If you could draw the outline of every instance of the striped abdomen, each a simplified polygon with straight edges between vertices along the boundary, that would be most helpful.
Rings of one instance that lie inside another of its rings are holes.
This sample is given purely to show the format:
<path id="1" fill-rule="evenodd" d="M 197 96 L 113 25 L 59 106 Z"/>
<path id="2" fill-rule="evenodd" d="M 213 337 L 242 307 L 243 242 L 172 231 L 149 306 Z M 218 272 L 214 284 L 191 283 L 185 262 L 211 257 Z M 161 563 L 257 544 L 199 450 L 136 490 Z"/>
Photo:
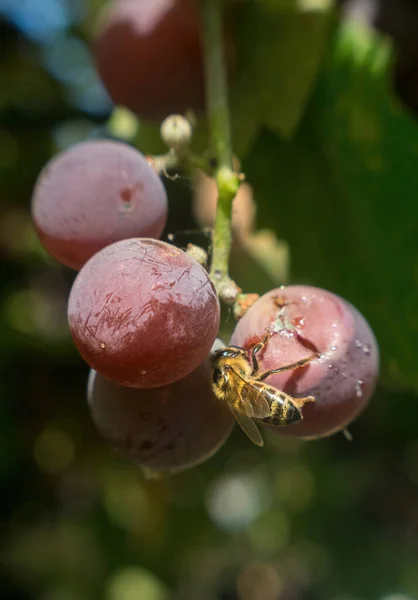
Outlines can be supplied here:
<path id="1" fill-rule="evenodd" d="M 255 382 L 253 385 L 254 388 L 258 389 L 261 394 L 268 402 L 270 406 L 270 415 L 260 420 L 263 422 L 274 425 L 290 425 L 299 421 L 302 419 L 302 414 L 292 401 L 292 397 L 285 393 L 271 386 L 269 386 L 260 382 Z"/>

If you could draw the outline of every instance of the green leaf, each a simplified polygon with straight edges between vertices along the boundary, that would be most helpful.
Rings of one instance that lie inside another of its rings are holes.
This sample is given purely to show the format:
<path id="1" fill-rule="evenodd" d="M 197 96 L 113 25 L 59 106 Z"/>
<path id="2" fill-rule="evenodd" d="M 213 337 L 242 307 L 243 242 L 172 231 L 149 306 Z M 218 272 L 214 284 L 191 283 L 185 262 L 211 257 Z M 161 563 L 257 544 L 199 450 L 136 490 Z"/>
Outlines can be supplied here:
<path id="1" fill-rule="evenodd" d="M 237 3 L 234 25 L 237 53 L 236 61 L 237 69 L 231 92 L 231 107 L 235 150 L 242 155 L 253 141 L 262 125 L 268 126 L 283 138 L 289 138 L 294 134 L 303 113 L 318 72 L 329 35 L 330 25 L 333 20 L 332 0 L 258 0 Z"/>
<path id="2" fill-rule="evenodd" d="M 260 226 L 274 227 L 290 243 L 293 280 L 321 286 L 341 294 L 360 309 L 372 325 L 382 352 L 384 380 L 387 384 L 418 389 L 418 372 L 416 365 L 418 346 L 418 125 L 396 101 L 389 91 L 391 57 L 387 43 L 371 31 L 354 22 L 342 23 L 336 36 L 317 89 L 303 124 L 294 140 L 287 143 L 268 131 L 260 137 L 245 166 L 249 181 L 255 186 Z"/>

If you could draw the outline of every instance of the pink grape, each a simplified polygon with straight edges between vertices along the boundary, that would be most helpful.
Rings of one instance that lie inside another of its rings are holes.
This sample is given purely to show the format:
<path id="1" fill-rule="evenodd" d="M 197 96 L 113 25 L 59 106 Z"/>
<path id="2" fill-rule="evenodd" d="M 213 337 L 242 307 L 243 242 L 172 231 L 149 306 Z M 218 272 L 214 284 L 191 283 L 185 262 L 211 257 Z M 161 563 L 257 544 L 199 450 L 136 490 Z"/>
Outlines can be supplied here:
<path id="1" fill-rule="evenodd" d="M 179 471 L 196 465 L 210 458 L 222 445 L 230 434 L 233 424 L 233 419 L 226 405 L 218 401 L 212 392 L 211 379 L 211 370 L 207 360 L 190 374 L 176 382 L 169 385 L 151 389 L 137 389 L 124 387 L 109 381 L 94 371 L 90 372 L 88 391 L 88 401 L 92 417 L 100 434 L 112 448 L 141 467 L 158 471 Z"/>
<path id="2" fill-rule="evenodd" d="M 205 100 L 205 91 L 202 36 L 198 2 L 191 0 L 120 0 L 112 3 L 102 19 L 94 49 L 97 69 L 114 103 L 124 105 L 144 118 L 160 120 L 173 113 L 182 113 L 189 109 L 198 112 L 204 110 Z M 232 46 L 229 36 L 227 40 L 227 56 L 232 59 Z"/>
<path id="3" fill-rule="evenodd" d="M 264 382 L 297 397 L 314 396 L 317 402 L 306 404 L 302 410 L 304 420 L 289 426 L 268 426 L 280 434 L 311 438 L 329 435 L 346 427 L 365 407 L 375 388 L 379 367 L 379 352 L 373 333 L 364 317 L 349 303 L 331 292 L 310 286 L 289 286 L 270 291 L 255 302 L 238 323 L 233 333 L 230 344 L 247 347 L 264 336 L 267 330 L 274 332 L 260 356 L 260 372 L 290 364 L 318 352 L 321 356 L 313 360 L 304 367 L 271 375 Z"/>
<path id="4" fill-rule="evenodd" d="M 83 267 L 76 278 L 69 297 L 68 314 L 70 329 L 77 348 L 88 364 L 105 377 L 122 385 L 135 387 L 150 388 L 169 384 L 184 377 L 193 371 L 207 356 L 218 332 L 220 313 L 219 301 L 213 285 L 207 273 L 200 264 L 178 248 L 159 240 L 137 238 L 117 242 L 105 248 L 92 257 Z"/>
<path id="5" fill-rule="evenodd" d="M 165 189 L 160 179 L 141 153 L 126 144 L 113 141 L 98 140 L 80 143 L 69 148 L 51 160 L 42 171 L 35 186 L 32 201 L 32 213 L 35 226 L 41 242 L 47 251 L 61 263 L 77 270 L 100 249 L 116 241 L 137 236 L 159 238 L 164 228 L 167 217 L 167 199 Z"/>

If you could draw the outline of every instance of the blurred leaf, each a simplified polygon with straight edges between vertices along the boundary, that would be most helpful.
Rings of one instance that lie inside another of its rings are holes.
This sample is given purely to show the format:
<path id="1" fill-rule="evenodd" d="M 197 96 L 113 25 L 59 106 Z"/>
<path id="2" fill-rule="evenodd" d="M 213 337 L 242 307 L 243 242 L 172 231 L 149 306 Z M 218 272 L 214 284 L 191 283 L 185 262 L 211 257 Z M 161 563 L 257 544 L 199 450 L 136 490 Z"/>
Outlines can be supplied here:
<path id="1" fill-rule="evenodd" d="M 279 285 L 283 285 L 288 281 L 289 275 L 289 249 L 287 244 L 282 240 L 278 240 L 275 234 L 270 230 L 259 230 L 251 234 L 246 241 L 245 246 L 247 252 L 264 270 L 268 275 L 273 283 Z"/>
<path id="2" fill-rule="evenodd" d="M 261 135 L 246 165 L 249 180 L 257 192 L 260 227 L 275 224 L 281 236 L 289 241 L 292 253 L 293 279 L 325 287 L 343 295 L 363 312 L 375 330 L 382 352 L 385 370 L 383 375 L 385 382 L 417 389 L 416 350 L 418 346 L 418 243 L 418 205 L 416 198 L 418 187 L 418 126 L 391 96 L 388 90 L 388 76 L 391 56 L 387 43 L 359 23 L 344 22 L 337 33 L 315 95 L 302 128 L 293 142 L 284 142 L 269 132 Z"/>
<path id="3" fill-rule="evenodd" d="M 231 103 L 235 143 L 235 148 L 242 156 L 262 124 L 267 126 L 284 138 L 292 137 L 300 120 L 320 66 L 327 40 L 333 14 L 332 7 L 332 0 L 264 0 L 260 2 L 245 2 L 238 5 L 235 22 L 235 34 L 237 42 L 237 71 L 231 91 Z"/>

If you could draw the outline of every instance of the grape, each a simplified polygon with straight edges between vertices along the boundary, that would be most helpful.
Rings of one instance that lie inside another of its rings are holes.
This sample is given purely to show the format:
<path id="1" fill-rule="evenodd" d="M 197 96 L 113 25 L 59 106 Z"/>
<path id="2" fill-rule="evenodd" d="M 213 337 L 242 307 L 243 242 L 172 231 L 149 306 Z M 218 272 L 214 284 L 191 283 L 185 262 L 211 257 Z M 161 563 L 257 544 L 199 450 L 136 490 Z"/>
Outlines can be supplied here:
<path id="1" fill-rule="evenodd" d="M 194 370 L 207 356 L 218 331 L 220 316 L 219 302 L 213 285 L 207 273 L 196 261 L 174 246 L 157 240 L 139 238 L 120 241 L 105 248 L 91 258 L 83 267 L 76 278 L 69 297 L 68 314 L 70 329 L 78 350 L 89 365 L 105 377 L 122 385 L 147 388 L 166 385 L 182 378 Z"/>
<path id="2" fill-rule="evenodd" d="M 329 435 L 345 427 L 363 410 L 374 390 L 378 374 L 379 355 L 375 338 L 367 322 L 355 308 L 340 297 L 322 289 L 306 286 L 291 286 L 273 290 L 264 295 L 253 305 L 239 322 L 233 333 L 230 344 L 246 347 L 262 338 L 268 329 L 274 332 L 260 358 L 260 372 L 293 363 L 316 352 L 321 354 L 320 358 L 316 358 L 305 367 L 272 375 L 266 379 L 266 383 L 297 397 L 314 396 L 317 402 L 304 405 L 302 410 L 304 419 L 294 425 L 282 427 L 271 426 L 274 430 L 284 434 L 305 437 L 317 437 Z"/>
<path id="3" fill-rule="evenodd" d="M 47 164 L 39 176 L 32 198 L 32 215 L 40 240 L 48 252 L 62 263 L 77 270 L 95 253 L 112 242 L 136 236 L 159 237 L 165 226 L 167 215 L 167 199 L 164 187 L 156 173 L 149 165 L 143 155 L 129 146 L 120 142 L 98 140 L 80 143 L 64 151 Z"/>
<path id="4" fill-rule="evenodd" d="M 172 113 L 181 113 L 189 109 L 199 112 L 204 108 L 205 89 L 202 40 L 199 15 L 196 2 L 192 0 L 120 0 L 111 5 L 110 9 L 103 18 L 94 49 L 97 69 L 113 101 L 117 104 L 125 105 L 136 113 L 146 118 L 160 120 Z M 231 55 L 231 43 L 227 48 L 227 57 Z"/>
<path id="5" fill-rule="evenodd" d="M 148 390 L 123 387 L 107 380 L 93 370 L 89 373 L 88 400 L 92 417 L 102 437 L 116 450 L 139 465 L 156 471 L 167 470 L 171 472 L 189 468 L 211 457 L 227 439 L 233 426 L 233 419 L 226 405 L 218 401 L 212 392 L 210 367 L 207 360 L 189 375 L 172 384 Z"/>

